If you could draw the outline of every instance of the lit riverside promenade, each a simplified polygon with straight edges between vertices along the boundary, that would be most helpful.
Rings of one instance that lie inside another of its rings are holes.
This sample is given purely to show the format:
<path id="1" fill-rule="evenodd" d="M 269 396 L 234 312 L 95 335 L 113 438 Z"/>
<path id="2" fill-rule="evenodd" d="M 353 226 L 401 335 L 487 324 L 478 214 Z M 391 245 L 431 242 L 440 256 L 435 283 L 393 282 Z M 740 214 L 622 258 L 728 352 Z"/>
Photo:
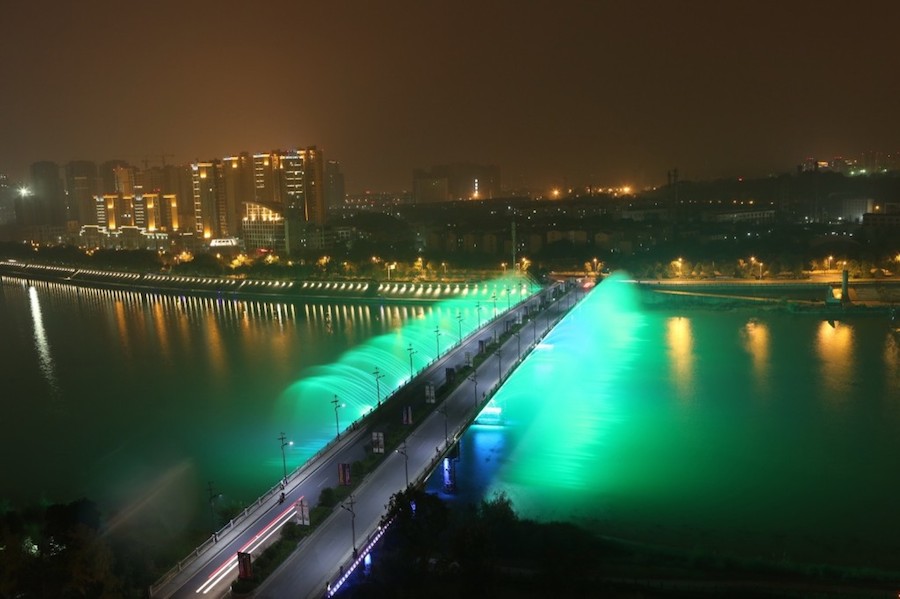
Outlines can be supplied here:
<path id="1" fill-rule="evenodd" d="M 406 485 L 406 459 L 412 484 L 421 483 L 474 418 L 480 408 L 491 397 L 492 392 L 519 362 L 515 358 L 520 341 L 512 334 L 501 349 L 504 358 L 499 369 L 491 356 L 477 368 L 479 396 L 474 395 L 472 382 L 465 379 L 448 395 L 444 402 L 415 428 L 406 440 L 406 456 L 395 452 L 387 454 L 377 470 L 369 474 L 354 492 L 353 513 L 338 505 L 313 534 L 302 541 L 298 549 L 254 594 L 258 597 L 315 597 L 324 595 L 327 584 L 334 582 L 341 568 L 348 569 L 353 560 L 353 542 L 362 551 L 371 535 L 375 532 L 390 497 Z M 219 542 L 198 548 L 199 555 L 180 572 L 153 592 L 152 597 L 194 597 L 198 594 L 215 597 L 227 595 L 231 582 L 237 577 L 236 554 L 240 551 L 258 555 L 263 548 L 278 537 L 282 525 L 296 516 L 301 497 L 311 508 L 316 505 L 321 489 L 337 485 L 337 465 L 363 459 L 371 439 L 366 426 L 345 430 L 339 439 L 289 477 L 283 504 L 278 501 L 280 488 L 275 488 L 257 502 L 245 522 L 222 533 Z M 547 289 L 543 291 L 484 324 L 484 329 L 473 331 L 462 343 L 416 374 L 416 380 L 443 380 L 444 369 L 464 362 L 465 353 L 478 354 L 478 339 L 501 337 L 507 317 L 525 309 L 536 310 L 542 297 L 551 297 Z M 560 306 L 574 303 L 576 293 L 570 293 L 555 302 L 549 302 L 545 315 L 535 312 L 539 341 L 564 313 Z M 390 401 L 401 402 L 422 390 L 413 385 L 406 385 Z M 445 442 L 445 434 L 449 429 L 449 442 Z"/>

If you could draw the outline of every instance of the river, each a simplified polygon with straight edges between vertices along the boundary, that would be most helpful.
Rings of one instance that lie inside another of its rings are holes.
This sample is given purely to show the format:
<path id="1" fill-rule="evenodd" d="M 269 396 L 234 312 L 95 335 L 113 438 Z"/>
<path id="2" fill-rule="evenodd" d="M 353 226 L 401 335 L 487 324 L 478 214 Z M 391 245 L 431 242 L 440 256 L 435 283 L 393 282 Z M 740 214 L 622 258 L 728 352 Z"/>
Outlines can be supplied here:
<path id="1" fill-rule="evenodd" d="M 884 316 L 828 321 L 816 316 L 757 309 L 723 311 L 644 309 L 630 284 L 615 277 L 601 284 L 559 324 L 493 399 L 503 417 L 496 423 L 475 425 L 462 437 L 455 495 L 443 494 L 448 500 L 470 502 L 504 491 L 523 517 L 576 522 L 605 535 L 685 550 L 770 560 L 900 568 L 900 521 L 895 512 L 900 489 L 900 337 Z M 442 492 L 439 476 L 429 482 L 430 491 Z"/>

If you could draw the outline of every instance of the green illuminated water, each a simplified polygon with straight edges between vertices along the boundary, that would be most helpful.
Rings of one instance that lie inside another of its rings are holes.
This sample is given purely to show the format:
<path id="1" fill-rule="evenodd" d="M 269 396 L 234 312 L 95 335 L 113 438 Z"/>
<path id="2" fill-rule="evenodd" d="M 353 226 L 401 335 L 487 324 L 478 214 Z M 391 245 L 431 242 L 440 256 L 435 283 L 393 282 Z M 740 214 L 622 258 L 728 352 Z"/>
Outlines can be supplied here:
<path id="1" fill-rule="evenodd" d="M 0 399 L 4 424 L 0 447 L 5 457 L 0 482 L 0 498 L 19 506 L 35 500 L 68 501 L 87 495 L 114 514 L 114 525 L 142 520 L 174 534 L 199 523 L 209 526 L 208 483 L 223 496 L 219 503 L 249 504 L 279 481 L 283 473 L 280 433 L 294 443 L 284 450 L 288 472 L 299 466 L 336 435 L 333 396 L 340 398 L 339 425 L 343 430 L 378 402 L 374 368 L 379 368 L 382 399 L 410 377 L 410 344 L 416 373 L 482 322 L 515 305 L 534 290 L 518 278 L 487 282 L 441 302 L 382 305 L 340 302 L 296 304 L 164 296 L 80 289 L 59 284 L 6 281 L 0 286 Z"/>
<path id="2" fill-rule="evenodd" d="M 900 335 L 889 328 L 885 318 L 863 318 L 831 324 L 819 318 L 775 312 L 643 311 L 630 286 L 612 278 L 598 287 L 551 333 L 494 398 L 505 414 L 503 426 L 475 426 L 463 437 L 458 471 L 459 499 L 469 500 L 505 490 L 523 515 L 540 519 L 576 521 L 604 534 L 680 548 L 766 558 L 900 568 L 900 521 L 895 510 L 900 492 Z"/>

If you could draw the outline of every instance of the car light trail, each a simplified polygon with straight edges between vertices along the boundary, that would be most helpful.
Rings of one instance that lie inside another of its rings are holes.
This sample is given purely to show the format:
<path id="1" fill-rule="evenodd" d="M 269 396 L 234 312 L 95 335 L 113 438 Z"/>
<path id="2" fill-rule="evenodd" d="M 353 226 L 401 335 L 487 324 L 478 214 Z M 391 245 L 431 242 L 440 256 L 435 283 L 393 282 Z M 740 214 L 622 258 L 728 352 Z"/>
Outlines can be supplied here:
<path id="1" fill-rule="evenodd" d="M 205 594 L 211 590 L 237 567 L 237 554 L 242 552 L 251 553 L 257 549 L 282 527 L 297 511 L 297 506 L 302 499 L 301 497 L 271 521 L 250 540 L 210 574 L 206 582 L 194 592 Z"/>

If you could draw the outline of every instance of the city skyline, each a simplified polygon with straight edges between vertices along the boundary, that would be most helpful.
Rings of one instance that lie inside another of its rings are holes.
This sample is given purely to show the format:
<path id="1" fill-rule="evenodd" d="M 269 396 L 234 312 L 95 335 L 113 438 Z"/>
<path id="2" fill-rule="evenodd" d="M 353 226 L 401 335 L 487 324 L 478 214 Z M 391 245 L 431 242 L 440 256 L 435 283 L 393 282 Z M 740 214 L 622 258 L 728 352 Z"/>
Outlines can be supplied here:
<path id="1" fill-rule="evenodd" d="M 648 185 L 664 183 L 667 170 L 677 167 L 685 179 L 761 175 L 788 170 L 808 158 L 894 151 L 900 128 L 891 117 L 899 83 L 890 75 L 900 64 L 890 30 L 900 8 L 889 2 L 870 2 L 851 11 L 837 2 L 737 5 L 578 2 L 522 4 L 502 1 L 434 6 L 411 2 L 326 6 L 286 3 L 260 9 L 226 1 L 210 12 L 197 4 L 166 3 L 126 8 L 107 2 L 61 6 L 50 12 L 23 3 L 8 7 L 10 28 L 0 42 L 7 93 L 0 102 L 0 170 L 21 181 L 32 162 L 124 159 L 136 165 L 164 157 L 181 164 L 267 148 L 317 146 L 345 167 L 347 192 L 411 189 L 413 169 L 458 162 L 499 165 L 505 187 L 542 189 L 569 184 Z"/>

